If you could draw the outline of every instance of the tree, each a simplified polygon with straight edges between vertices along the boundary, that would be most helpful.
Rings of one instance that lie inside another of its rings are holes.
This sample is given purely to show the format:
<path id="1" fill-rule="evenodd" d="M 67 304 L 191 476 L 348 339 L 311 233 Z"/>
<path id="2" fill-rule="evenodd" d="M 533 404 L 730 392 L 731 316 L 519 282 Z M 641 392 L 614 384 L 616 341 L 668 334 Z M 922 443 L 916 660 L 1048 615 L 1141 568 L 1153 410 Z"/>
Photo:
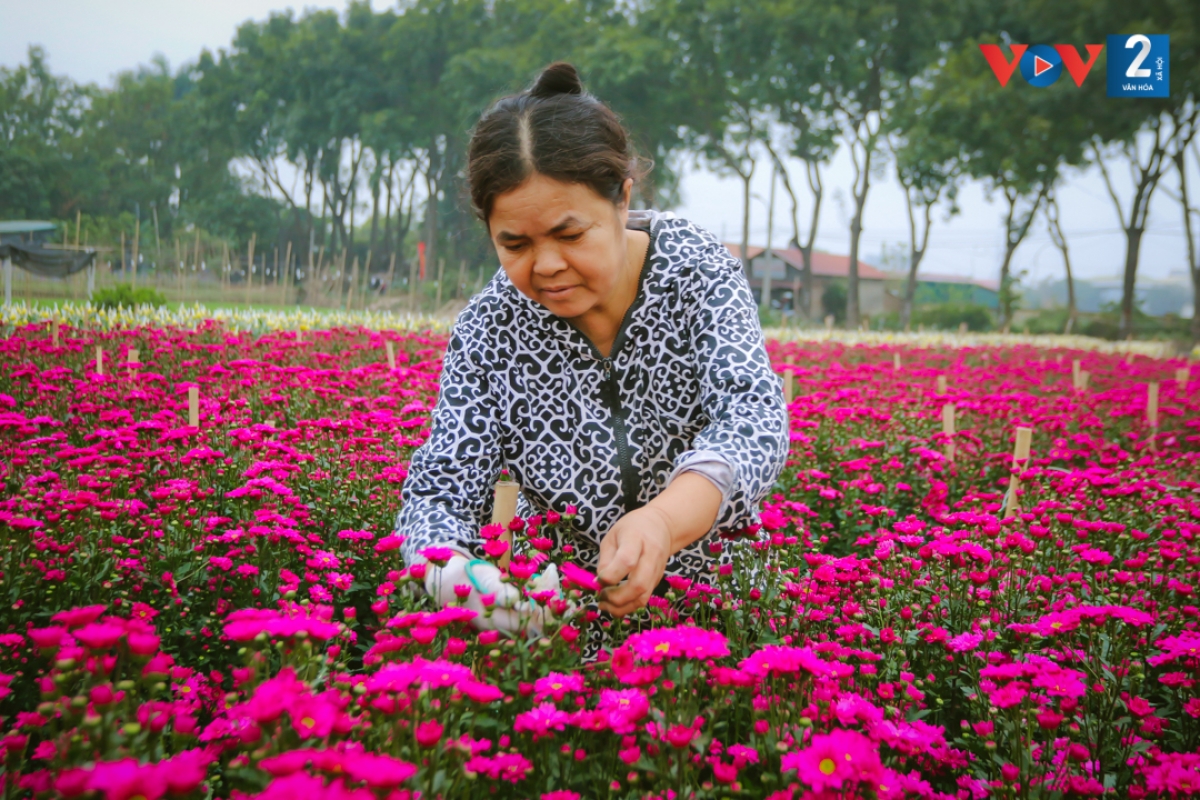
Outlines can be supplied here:
<path id="1" fill-rule="evenodd" d="M 1070 261 L 1068 245 L 1060 223 L 1060 218 L 1055 189 L 1051 188 L 1047 194 L 1046 203 L 1046 213 L 1048 229 L 1052 240 L 1062 253 L 1064 262 L 1068 300 L 1068 316 L 1063 333 L 1070 334 L 1073 330 L 1077 321 L 1078 314 L 1072 268 Z"/>
<path id="2" fill-rule="evenodd" d="M 939 51 L 939 43 L 953 31 L 961 9 L 939 0 L 912 0 L 904 4 L 857 0 L 833 4 L 794 0 L 797 19 L 812 26 L 816 37 L 824 44 L 825 59 L 815 84 L 833 113 L 854 165 L 854 211 L 850 223 L 850 255 L 846 318 L 848 326 L 855 329 L 860 323 L 858 260 L 864 213 L 872 179 L 881 176 L 883 164 L 880 146 L 901 86 L 928 67 Z"/>
<path id="3" fill-rule="evenodd" d="M 945 137 L 942 132 L 926 123 L 927 105 L 932 99 L 925 90 L 925 79 L 913 75 L 898 91 L 899 98 L 896 109 L 885 133 L 896 167 L 897 178 L 904 192 L 909 226 L 909 248 L 906 260 L 907 273 L 899 324 L 906 330 L 910 327 L 920 265 L 927 250 L 932 226 L 932 210 L 945 196 L 949 203 L 946 220 L 958 212 L 956 200 L 961 171 L 958 155 L 958 143 Z"/>

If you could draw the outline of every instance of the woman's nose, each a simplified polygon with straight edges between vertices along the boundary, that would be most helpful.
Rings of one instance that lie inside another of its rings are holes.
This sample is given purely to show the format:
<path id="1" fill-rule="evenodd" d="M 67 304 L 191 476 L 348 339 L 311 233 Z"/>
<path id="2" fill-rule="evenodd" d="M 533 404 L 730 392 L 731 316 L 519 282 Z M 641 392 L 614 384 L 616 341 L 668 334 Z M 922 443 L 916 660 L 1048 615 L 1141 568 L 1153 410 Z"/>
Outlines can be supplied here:
<path id="1" fill-rule="evenodd" d="M 556 247 L 544 247 L 536 251 L 533 269 L 537 274 L 547 276 L 553 275 L 563 270 L 568 266 L 566 261 Z"/>

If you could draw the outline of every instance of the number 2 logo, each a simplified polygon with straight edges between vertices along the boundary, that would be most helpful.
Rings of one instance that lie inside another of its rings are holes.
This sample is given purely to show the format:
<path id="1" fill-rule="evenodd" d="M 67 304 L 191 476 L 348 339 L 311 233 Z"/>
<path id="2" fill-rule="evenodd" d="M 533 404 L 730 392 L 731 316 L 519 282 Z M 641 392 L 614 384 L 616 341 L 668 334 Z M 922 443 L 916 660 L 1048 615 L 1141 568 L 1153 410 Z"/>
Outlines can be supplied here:
<path id="1" fill-rule="evenodd" d="M 1149 78 L 1152 71 L 1148 68 L 1141 68 L 1141 65 L 1149 55 L 1152 49 L 1151 40 L 1145 35 L 1139 34 L 1128 37 L 1125 45 L 1125 49 L 1131 49 L 1137 46 L 1141 47 L 1140 52 L 1136 55 L 1126 71 L 1125 76 L 1131 78 Z"/>

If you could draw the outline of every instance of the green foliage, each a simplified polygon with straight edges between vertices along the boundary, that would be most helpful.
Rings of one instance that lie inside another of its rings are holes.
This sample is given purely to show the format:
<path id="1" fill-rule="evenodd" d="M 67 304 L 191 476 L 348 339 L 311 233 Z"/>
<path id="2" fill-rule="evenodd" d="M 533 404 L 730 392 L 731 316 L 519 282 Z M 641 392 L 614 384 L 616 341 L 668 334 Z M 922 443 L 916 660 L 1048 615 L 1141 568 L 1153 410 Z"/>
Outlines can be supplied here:
<path id="1" fill-rule="evenodd" d="M 832 315 L 838 323 L 844 322 L 846 316 L 847 300 L 847 290 L 845 284 L 839 280 L 830 283 L 825 289 L 821 297 L 822 310 L 826 316 Z"/>
<path id="2" fill-rule="evenodd" d="M 942 305 L 922 307 L 915 310 L 913 317 L 913 324 L 943 330 L 957 330 L 964 321 L 969 330 L 977 332 L 992 330 L 994 323 L 991 310 L 982 305 L 960 304 L 946 304 Z"/>
<path id="3" fill-rule="evenodd" d="M 149 287 L 134 287 L 130 284 L 118 284 L 110 288 L 99 289 L 94 292 L 91 303 L 98 308 L 111 310 L 119 308 L 133 309 L 142 306 L 160 307 L 166 304 L 166 299 L 161 292 Z"/>

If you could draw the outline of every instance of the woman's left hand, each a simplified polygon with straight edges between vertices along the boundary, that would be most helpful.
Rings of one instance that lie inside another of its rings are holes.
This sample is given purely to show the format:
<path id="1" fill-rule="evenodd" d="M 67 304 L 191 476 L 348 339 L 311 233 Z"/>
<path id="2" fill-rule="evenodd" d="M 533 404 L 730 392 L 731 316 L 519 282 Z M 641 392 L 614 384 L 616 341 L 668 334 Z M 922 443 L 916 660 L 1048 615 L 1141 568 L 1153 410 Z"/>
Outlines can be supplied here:
<path id="1" fill-rule="evenodd" d="M 599 607 L 619 618 L 645 606 L 664 574 L 668 560 L 673 553 L 673 538 L 668 517 L 660 509 L 647 505 L 622 516 L 605 535 L 600 544 L 598 579 L 606 588 L 599 595 Z"/>

